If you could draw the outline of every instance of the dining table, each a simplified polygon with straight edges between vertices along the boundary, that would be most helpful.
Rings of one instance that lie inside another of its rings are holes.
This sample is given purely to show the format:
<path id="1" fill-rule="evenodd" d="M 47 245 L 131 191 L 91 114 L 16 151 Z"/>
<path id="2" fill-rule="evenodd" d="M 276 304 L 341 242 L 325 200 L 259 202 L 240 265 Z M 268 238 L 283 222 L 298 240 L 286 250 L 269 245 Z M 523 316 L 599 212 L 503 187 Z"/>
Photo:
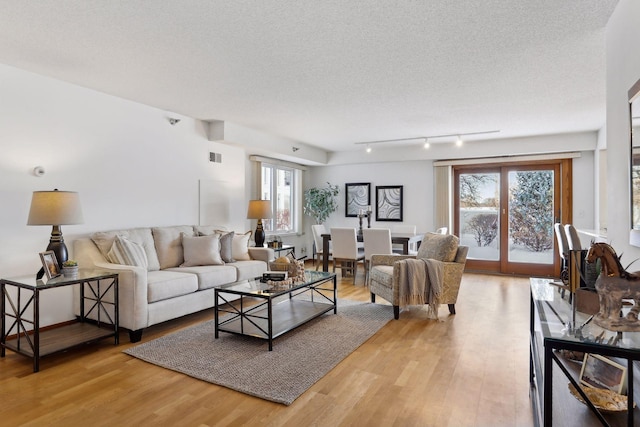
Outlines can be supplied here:
<path id="1" fill-rule="evenodd" d="M 392 232 L 391 235 L 392 244 L 402 244 L 402 254 L 407 255 L 409 254 L 409 245 L 413 243 L 419 248 L 421 242 L 425 233 L 396 233 Z M 323 249 L 323 254 L 329 254 L 329 243 L 331 239 L 331 233 L 323 233 L 322 235 Z M 328 256 L 323 256 L 322 271 L 328 272 L 329 263 Z M 359 242 L 363 242 L 363 237 L 361 233 L 356 233 L 358 243 Z"/>

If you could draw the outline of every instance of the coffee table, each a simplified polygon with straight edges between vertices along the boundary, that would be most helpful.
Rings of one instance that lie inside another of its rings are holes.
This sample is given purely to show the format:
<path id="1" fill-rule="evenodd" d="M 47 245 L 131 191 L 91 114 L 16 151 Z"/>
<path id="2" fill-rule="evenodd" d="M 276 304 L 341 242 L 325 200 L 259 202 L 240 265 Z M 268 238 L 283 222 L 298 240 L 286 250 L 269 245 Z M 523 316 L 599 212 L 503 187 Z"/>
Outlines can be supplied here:
<path id="1" fill-rule="evenodd" d="M 273 348 L 273 340 L 303 324 L 332 310 L 337 314 L 337 285 L 335 273 L 306 270 L 304 282 L 280 286 L 261 282 L 259 278 L 246 280 L 215 288 L 215 338 L 219 339 L 219 331 L 255 337 L 268 340 L 270 352 Z M 225 314 L 229 315 L 221 318 Z"/>

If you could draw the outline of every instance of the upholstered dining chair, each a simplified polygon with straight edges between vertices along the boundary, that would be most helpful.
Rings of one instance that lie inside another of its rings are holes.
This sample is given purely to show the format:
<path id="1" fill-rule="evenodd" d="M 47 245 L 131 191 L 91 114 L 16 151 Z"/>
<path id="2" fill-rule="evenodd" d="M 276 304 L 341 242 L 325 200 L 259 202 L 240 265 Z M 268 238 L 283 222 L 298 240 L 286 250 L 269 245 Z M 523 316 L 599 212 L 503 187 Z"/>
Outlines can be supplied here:
<path id="1" fill-rule="evenodd" d="M 322 264 L 324 255 L 323 250 L 323 239 L 322 235 L 327 233 L 325 226 L 321 224 L 312 225 L 312 229 L 314 241 L 315 249 L 315 255 L 314 262 L 316 266 L 316 272 Z M 332 257 L 331 248 L 332 243 L 330 241 L 330 249 L 328 254 L 326 254 L 327 257 Z"/>
<path id="2" fill-rule="evenodd" d="M 331 228 L 331 240 L 333 244 L 332 256 L 333 258 L 333 272 L 340 267 L 343 273 L 350 272 L 353 274 L 354 285 L 355 285 L 357 276 L 357 267 L 359 261 L 364 261 L 364 250 L 359 248 L 358 249 L 356 232 L 356 228 L 348 228 L 340 227 L 336 228 Z"/>
<path id="3" fill-rule="evenodd" d="M 576 229 L 572 224 L 566 224 L 564 227 L 568 244 L 568 249 L 572 251 L 577 249 L 577 251 L 582 250 L 582 247 L 580 239 Z"/>
<path id="4" fill-rule="evenodd" d="M 392 226 L 392 232 L 397 233 L 416 234 L 416 229 L 417 229 L 416 225 L 408 224 L 397 224 Z M 409 254 L 413 254 L 417 253 L 416 243 L 409 243 Z M 393 253 L 403 254 L 403 249 L 400 245 L 400 247 L 395 246 L 397 247 L 393 249 Z"/>
<path id="5" fill-rule="evenodd" d="M 382 228 L 367 228 L 363 230 L 364 253 L 365 257 L 364 266 L 365 264 L 365 283 L 368 287 L 369 281 L 369 268 L 371 256 L 375 254 L 385 255 L 392 254 L 392 248 L 391 233 L 390 229 Z"/>

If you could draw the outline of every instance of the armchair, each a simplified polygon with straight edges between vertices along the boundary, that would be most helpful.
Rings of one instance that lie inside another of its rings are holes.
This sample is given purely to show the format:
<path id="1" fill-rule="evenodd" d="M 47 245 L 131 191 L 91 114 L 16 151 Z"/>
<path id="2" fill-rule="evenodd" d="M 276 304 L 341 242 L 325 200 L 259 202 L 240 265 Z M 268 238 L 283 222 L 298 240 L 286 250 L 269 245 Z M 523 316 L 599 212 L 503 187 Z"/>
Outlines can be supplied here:
<path id="1" fill-rule="evenodd" d="M 429 258 L 443 260 L 443 286 L 440 300 L 440 304 L 447 304 L 451 314 L 455 314 L 455 307 L 468 252 L 468 246 L 457 246 L 457 237 L 450 235 L 445 236 L 432 233 L 427 233 L 421 244 L 418 255 L 375 255 L 371 256 L 370 275 L 370 282 L 371 302 L 375 303 L 376 294 L 393 304 L 394 318 L 399 319 L 400 303 L 400 288 L 399 283 L 400 269 L 396 262 L 403 259 L 414 258 Z M 440 246 L 446 238 L 448 247 L 444 256 Z M 451 245 L 455 241 L 455 248 Z"/>

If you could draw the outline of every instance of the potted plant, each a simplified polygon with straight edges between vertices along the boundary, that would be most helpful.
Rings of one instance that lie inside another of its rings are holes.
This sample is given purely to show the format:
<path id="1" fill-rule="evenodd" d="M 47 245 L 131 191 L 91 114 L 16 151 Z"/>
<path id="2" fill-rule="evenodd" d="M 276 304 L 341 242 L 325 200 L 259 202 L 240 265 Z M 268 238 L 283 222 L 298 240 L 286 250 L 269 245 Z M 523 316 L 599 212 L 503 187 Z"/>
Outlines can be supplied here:
<path id="1" fill-rule="evenodd" d="M 336 185 L 332 185 L 327 181 L 327 187 L 321 188 L 311 188 L 305 191 L 305 200 L 304 213 L 314 218 L 318 224 L 324 223 L 331 213 L 337 210 L 338 206 L 337 196 L 339 193 L 339 187 Z"/>
<path id="2" fill-rule="evenodd" d="M 78 265 L 77 261 L 73 260 L 68 260 L 62 263 L 62 271 L 65 277 L 71 277 L 77 275 L 78 271 Z"/>

